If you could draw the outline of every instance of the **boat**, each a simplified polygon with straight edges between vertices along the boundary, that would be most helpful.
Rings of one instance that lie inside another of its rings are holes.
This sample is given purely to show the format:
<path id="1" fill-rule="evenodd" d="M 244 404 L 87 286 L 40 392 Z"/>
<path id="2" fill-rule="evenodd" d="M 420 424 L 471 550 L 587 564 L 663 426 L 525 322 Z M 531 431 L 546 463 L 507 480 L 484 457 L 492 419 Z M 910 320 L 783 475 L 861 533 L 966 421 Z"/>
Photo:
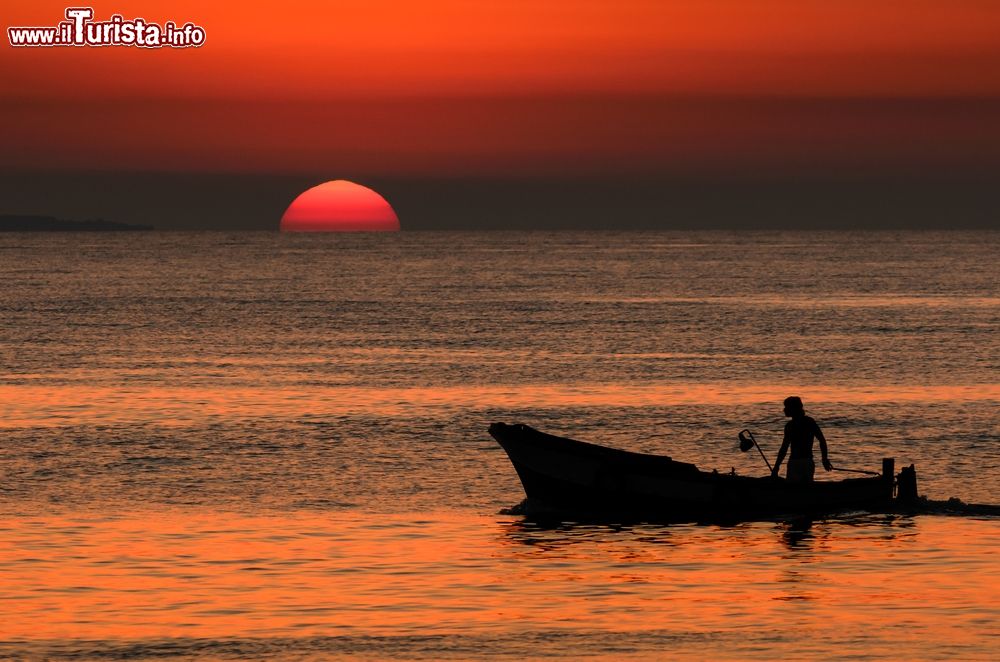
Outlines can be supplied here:
<path id="1" fill-rule="evenodd" d="M 524 424 L 492 423 L 488 431 L 508 455 L 527 495 L 520 511 L 529 517 L 583 520 L 672 522 L 735 521 L 830 514 L 851 511 L 885 511 L 894 503 L 894 459 L 885 458 L 882 473 L 836 481 L 816 481 L 804 484 L 790 482 L 780 477 L 754 477 L 700 470 L 693 464 L 677 461 L 667 456 L 631 452 L 544 433 Z M 912 473 L 912 493 L 916 499 L 916 476 L 912 465 L 902 471 Z"/>

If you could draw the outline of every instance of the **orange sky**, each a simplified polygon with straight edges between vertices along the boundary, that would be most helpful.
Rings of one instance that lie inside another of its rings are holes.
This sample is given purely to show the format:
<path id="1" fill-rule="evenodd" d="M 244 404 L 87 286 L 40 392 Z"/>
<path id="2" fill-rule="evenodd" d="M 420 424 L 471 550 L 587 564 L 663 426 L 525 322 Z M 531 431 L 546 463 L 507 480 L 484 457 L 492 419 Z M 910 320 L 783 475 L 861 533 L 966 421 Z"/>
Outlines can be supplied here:
<path id="1" fill-rule="evenodd" d="M 992 0 L 906 0 L 878 3 L 861 0 L 715 0 L 494 2 L 369 0 L 361 2 L 204 3 L 130 0 L 126 3 L 95 3 L 96 20 L 116 12 L 157 22 L 196 22 L 207 30 L 207 44 L 200 49 L 56 48 L 0 48 L 0 120 L 14 131 L 4 168 L 69 168 L 303 172 L 349 168 L 378 173 L 516 172 L 522 162 L 540 171 L 669 168 L 820 163 L 849 167 L 931 163 L 946 167 L 992 163 L 1000 145 L 994 102 L 1000 95 L 1000 4 Z M 56 25 L 66 3 L 41 0 L 5 6 L 3 25 Z M 91 128 L 86 136 L 72 128 L 75 121 Z"/>
<path id="2" fill-rule="evenodd" d="M 96 19 L 106 18 L 115 11 L 153 21 L 193 21 L 207 28 L 208 42 L 201 50 L 144 52 L 136 49 L 5 49 L 1 67 L 11 96 L 91 98 L 97 96 L 307 98 L 381 94 L 447 95 L 610 91 L 621 92 L 780 95 L 957 95 L 990 96 L 1000 94 L 1000 7 L 992 0 L 910 0 L 876 3 L 864 0 L 668 0 L 608 2 L 557 0 L 541 3 L 426 0 L 418 3 L 383 0 L 348 2 L 217 3 L 131 0 L 127 3 L 95 5 Z M 41 0 L 5 6 L 4 25 L 52 25 L 61 19 L 66 3 Z"/>

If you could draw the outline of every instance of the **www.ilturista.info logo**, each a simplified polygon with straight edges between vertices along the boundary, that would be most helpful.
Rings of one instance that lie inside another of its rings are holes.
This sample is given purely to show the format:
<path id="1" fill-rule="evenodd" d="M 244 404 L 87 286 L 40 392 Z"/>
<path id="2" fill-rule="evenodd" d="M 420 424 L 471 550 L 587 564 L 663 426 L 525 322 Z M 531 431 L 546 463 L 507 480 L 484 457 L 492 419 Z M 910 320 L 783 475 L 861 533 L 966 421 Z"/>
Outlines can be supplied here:
<path id="1" fill-rule="evenodd" d="M 162 25 L 147 22 L 142 18 L 126 20 L 119 14 L 112 15 L 108 21 L 93 21 L 94 11 L 89 7 L 70 7 L 65 10 L 65 20 L 52 27 L 11 27 L 7 29 L 10 46 L 20 47 L 93 46 L 126 46 L 144 48 L 157 48 L 170 47 L 175 48 L 200 47 L 205 43 L 206 33 L 204 28 L 189 22 L 179 27 L 171 20 Z"/>

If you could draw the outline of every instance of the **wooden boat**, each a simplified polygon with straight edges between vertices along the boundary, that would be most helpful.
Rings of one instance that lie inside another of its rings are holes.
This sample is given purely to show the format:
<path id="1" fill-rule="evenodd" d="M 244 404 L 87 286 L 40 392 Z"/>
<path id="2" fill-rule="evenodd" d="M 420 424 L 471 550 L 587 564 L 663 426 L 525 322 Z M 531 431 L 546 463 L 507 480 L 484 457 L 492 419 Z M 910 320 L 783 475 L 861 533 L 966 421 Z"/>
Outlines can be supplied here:
<path id="1" fill-rule="evenodd" d="M 527 497 L 523 507 L 526 515 L 536 517 L 554 517 L 590 520 L 680 522 L 689 521 L 733 521 L 791 516 L 825 514 L 856 510 L 883 510 L 891 505 L 894 486 L 893 459 L 884 460 L 882 475 L 836 481 L 817 481 L 807 484 L 790 483 L 783 478 L 738 476 L 733 474 L 700 471 L 694 464 L 675 461 L 669 457 L 625 451 L 547 434 L 522 424 L 493 423 L 488 431 L 504 449 L 519 476 Z"/>

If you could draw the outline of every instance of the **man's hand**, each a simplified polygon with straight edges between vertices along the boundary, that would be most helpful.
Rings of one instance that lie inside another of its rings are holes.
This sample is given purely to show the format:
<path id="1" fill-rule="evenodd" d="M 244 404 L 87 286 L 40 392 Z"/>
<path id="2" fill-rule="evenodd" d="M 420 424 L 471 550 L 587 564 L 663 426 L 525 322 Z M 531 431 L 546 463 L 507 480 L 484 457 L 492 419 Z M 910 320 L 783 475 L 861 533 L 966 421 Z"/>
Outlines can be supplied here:
<path id="1" fill-rule="evenodd" d="M 831 471 L 833 467 L 831 463 L 828 458 L 824 457 L 822 461 L 823 466 L 826 471 Z"/>

